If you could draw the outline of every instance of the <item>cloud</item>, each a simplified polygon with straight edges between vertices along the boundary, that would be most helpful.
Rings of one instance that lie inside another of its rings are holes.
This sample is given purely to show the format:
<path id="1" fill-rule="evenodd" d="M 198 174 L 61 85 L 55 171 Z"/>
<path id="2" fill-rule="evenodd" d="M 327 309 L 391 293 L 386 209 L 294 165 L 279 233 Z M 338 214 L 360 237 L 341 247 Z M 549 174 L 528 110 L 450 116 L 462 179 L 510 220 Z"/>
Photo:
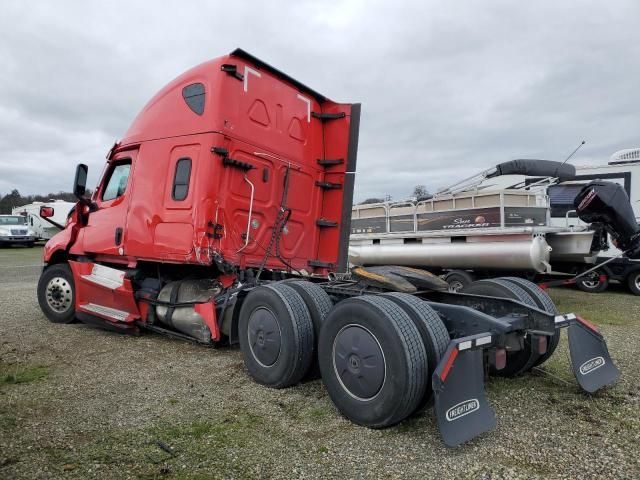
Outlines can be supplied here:
<path id="1" fill-rule="evenodd" d="M 142 106 L 160 88 L 187 68 L 240 46 L 338 101 L 360 101 L 363 106 L 355 200 L 388 194 L 398 199 L 408 196 L 416 184 L 425 184 L 431 191 L 502 161 L 520 157 L 562 159 L 584 138 L 588 142 L 576 157 L 576 163 L 603 163 L 617 149 L 639 146 L 640 106 L 636 83 L 640 73 L 640 43 L 635 40 L 640 4 L 630 1 L 564 3 L 560 2 L 440 2 L 434 1 L 384 2 L 358 0 L 342 2 L 98 2 L 1 2 L 0 20 L 0 194 L 15 188 L 26 194 L 70 189 L 75 164 L 81 161 L 90 165 L 90 184 L 96 182 L 107 150 L 124 132 Z"/>

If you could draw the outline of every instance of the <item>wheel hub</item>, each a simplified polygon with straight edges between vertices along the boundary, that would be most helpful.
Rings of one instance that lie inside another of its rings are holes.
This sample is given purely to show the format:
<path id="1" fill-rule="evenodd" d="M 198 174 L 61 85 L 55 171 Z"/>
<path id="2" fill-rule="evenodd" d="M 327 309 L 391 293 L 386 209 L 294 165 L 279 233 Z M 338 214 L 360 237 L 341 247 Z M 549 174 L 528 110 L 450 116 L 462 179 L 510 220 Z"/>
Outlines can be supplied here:
<path id="1" fill-rule="evenodd" d="M 281 332 L 276 317 L 271 311 L 264 307 L 260 307 L 253 311 L 250 316 L 248 323 L 248 341 L 252 355 L 257 362 L 263 366 L 268 367 L 274 364 L 277 360 L 279 356 L 281 347 Z"/>
<path id="2" fill-rule="evenodd" d="M 45 292 L 46 300 L 49 307 L 54 311 L 58 313 L 63 313 L 72 307 L 73 293 L 70 283 L 64 277 L 54 277 L 47 284 Z"/>
<path id="3" fill-rule="evenodd" d="M 597 288 L 600 283 L 599 274 L 595 273 L 597 272 L 593 272 L 588 275 L 587 275 L 583 281 L 583 284 L 589 288 Z"/>
<path id="4" fill-rule="evenodd" d="M 374 398 L 382 388 L 385 380 L 386 372 L 385 358 L 381 347 L 377 339 L 371 331 L 359 325 L 349 325 L 342 328 L 335 337 L 333 349 L 333 363 L 336 374 L 343 388 L 352 396 L 361 400 L 366 400 Z"/>
<path id="5" fill-rule="evenodd" d="M 360 369 L 360 363 L 361 363 L 360 359 L 356 354 L 352 354 L 349 358 L 349 368 L 351 372 L 355 374 L 359 373 Z"/>

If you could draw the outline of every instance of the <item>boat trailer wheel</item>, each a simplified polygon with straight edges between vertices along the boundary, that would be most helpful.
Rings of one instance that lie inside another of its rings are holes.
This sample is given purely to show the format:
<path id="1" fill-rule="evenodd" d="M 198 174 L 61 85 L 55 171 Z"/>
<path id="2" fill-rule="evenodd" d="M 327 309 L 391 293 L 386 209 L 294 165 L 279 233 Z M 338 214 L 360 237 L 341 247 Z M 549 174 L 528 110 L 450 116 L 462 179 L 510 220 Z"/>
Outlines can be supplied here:
<path id="1" fill-rule="evenodd" d="M 384 384 L 386 373 L 384 354 L 376 337 L 367 329 L 362 326 L 350 324 L 342 328 L 335 337 L 332 354 L 335 373 L 342 387 L 352 396 L 360 400 L 368 400 L 374 398 L 379 392 Z"/>

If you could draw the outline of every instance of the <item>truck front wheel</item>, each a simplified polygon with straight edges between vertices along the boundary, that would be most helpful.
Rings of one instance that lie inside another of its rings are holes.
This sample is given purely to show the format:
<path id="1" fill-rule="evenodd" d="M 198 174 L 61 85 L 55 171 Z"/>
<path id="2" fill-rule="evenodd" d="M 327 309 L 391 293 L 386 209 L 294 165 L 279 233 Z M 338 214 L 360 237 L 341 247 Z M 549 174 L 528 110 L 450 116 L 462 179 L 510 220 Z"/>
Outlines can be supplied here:
<path id="1" fill-rule="evenodd" d="M 54 323 L 66 324 L 71 323 L 75 320 L 75 287 L 72 272 L 67 264 L 56 264 L 46 268 L 40 277 L 37 289 L 38 301 L 41 309 L 47 318 Z"/>

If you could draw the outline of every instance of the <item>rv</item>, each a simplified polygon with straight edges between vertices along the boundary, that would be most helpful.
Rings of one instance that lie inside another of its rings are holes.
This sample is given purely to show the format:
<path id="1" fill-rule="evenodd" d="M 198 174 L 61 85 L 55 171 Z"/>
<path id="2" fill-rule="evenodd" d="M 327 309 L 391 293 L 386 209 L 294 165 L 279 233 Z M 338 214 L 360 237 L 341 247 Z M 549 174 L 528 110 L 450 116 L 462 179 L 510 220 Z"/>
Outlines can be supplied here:
<path id="1" fill-rule="evenodd" d="M 20 215 L 26 218 L 26 223 L 35 234 L 37 239 L 44 240 L 50 239 L 64 227 L 68 216 L 75 203 L 69 202 L 62 200 L 52 200 L 48 202 L 34 202 L 30 204 L 13 208 L 12 215 Z M 54 209 L 54 216 L 50 218 L 44 218 L 40 216 L 40 209 L 43 207 L 50 207 Z"/>

